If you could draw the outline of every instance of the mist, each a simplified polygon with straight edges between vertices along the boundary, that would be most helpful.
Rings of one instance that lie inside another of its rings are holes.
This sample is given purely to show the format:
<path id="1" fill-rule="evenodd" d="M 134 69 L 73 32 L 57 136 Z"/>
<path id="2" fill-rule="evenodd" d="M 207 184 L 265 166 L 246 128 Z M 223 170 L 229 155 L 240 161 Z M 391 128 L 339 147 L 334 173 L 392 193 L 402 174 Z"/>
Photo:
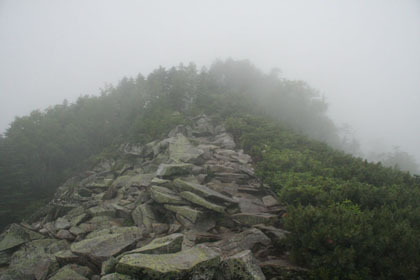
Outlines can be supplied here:
<path id="1" fill-rule="evenodd" d="M 158 66 L 170 67 L 182 63 L 194 62 L 200 67 L 209 65 L 217 58 L 247 59 L 266 72 L 278 67 L 285 78 L 303 80 L 320 91 L 330 105 L 329 114 L 338 126 L 347 123 L 352 127 L 354 136 L 359 140 L 365 153 L 387 151 L 396 146 L 414 156 L 420 163 L 420 131 L 418 121 L 420 117 L 420 20 L 420 1 L 263 1 L 213 1 L 209 2 L 189 1 L 9 1 L 2 0 L 0 7 L 0 133 L 5 131 L 14 118 L 67 100 L 72 102 L 84 94 L 99 94 L 99 89 L 118 82 L 123 76 L 135 76 L 139 73 L 146 75 Z"/>

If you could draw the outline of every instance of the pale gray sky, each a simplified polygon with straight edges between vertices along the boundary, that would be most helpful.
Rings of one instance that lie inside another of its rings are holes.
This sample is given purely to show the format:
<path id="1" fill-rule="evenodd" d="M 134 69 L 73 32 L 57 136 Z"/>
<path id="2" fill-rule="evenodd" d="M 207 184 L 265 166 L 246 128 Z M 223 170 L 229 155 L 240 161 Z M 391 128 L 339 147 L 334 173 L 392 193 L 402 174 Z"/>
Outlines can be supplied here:
<path id="1" fill-rule="evenodd" d="M 265 71 L 278 66 L 286 78 L 304 80 L 324 94 L 330 104 L 330 115 L 339 124 L 345 122 L 352 125 L 365 147 L 383 145 L 384 149 L 395 144 L 420 159 L 420 0 L 338 0 L 216 1 L 183 0 L 173 1 L 83 0 L 79 1 L 49 0 L 0 0 L 0 132 L 4 131 L 16 115 L 24 115 L 37 108 L 42 109 L 67 99 L 73 101 L 82 94 L 97 94 L 104 83 L 115 83 L 124 76 L 136 76 L 139 72 L 147 74 L 159 65 L 170 66 L 193 61 L 199 66 L 208 65 L 216 58 L 248 59 Z"/>

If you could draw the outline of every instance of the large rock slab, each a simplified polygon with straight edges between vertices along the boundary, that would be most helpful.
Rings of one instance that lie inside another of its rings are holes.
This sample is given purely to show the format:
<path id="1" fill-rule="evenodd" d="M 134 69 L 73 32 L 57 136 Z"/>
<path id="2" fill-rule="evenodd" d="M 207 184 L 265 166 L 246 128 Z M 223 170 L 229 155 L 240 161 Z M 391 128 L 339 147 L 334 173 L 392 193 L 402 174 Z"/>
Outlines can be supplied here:
<path id="1" fill-rule="evenodd" d="M 165 204 L 164 206 L 165 208 L 182 216 L 189 220 L 190 222 L 195 223 L 203 214 L 204 213 L 200 211 L 192 208 L 188 206 L 180 206 Z"/>
<path id="2" fill-rule="evenodd" d="M 195 204 L 203 207 L 216 212 L 223 213 L 225 212 L 225 207 L 212 203 L 197 195 L 191 192 L 185 191 L 180 193 L 180 196 L 186 200 L 187 200 Z"/>
<path id="3" fill-rule="evenodd" d="M 178 133 L 174 138 L 170 138 L 168 150 L 169 152 L 169 157 L 176 162 L 194 163 L 198 163 L 201 161 L 200 158 L 204 151 L 194 147 L 188 139 L 182 134 Z"/>
<path id="4" fill-rule="evenodd" d="M 237 201 L 234 200 L 209 188 L 203 185 L 201 185 L 194 183 L 185 181 L 180 179 L 175 179 L 174 182 L 175 186 L 181 191 L 188 191 L 196 194 L 202 197 L 219 201 L 231 204 L 237 204 Z"/>
<path id="5" fill-rule="evenodd" d="M 174 176 L 178 176 L 187 175 L 191 173 L 193 168 L 193 164 L 184 163 L 170 164 L 166 164 L 162 163 L 164 164 L 160 164 L 155 175 L 161 178 L 169 178 Z"/>
<path id="6" fill-rule="evenodd" d="M 99 279 L 101 280 L 133 280 L 138 279 L 127 275 L 125 275 L 118 273 L 113 273 L 105 275 L 104 276 Z"/>
<path id="7" fill-rule="evenodd" d="M 264 280 L 266 279 L 261 269 L 258 265 L 256 260 L 250 250 L 246 250 L 227 258 L 222 262 L 221 267 L 221 272 L 223 275 L 222 279 L 227 280 L 234 280 L 238 279 L 245 280 Z"/>
<path id="8" fill-rule="evenodd" d="M 75 254 L 88 257 L 94 264 L 100 266 L 102 262 L 111 257 L 119 254 L 125 251 L 131 249 L 135 245 L 138 240 L 142 238 L 142 233 L 139 229 L 137 232 L 131 230 L 128 232 L 109 234 L 105 234 L 92 238 L 83 240 L 79 242 L 73 243 L 71 246 L 71 251 Z"/>
<path id="9" fill-rule="evenodd" d="M 271 279 L 275 277 L 274 279 L 310 279 L 310 272 L 306 269 L 296 266 L 290 263 L 286 260 L 280 259 L 275 259 L 262 262 L 259 265 L 263 272 L 265 276 Z"/>
<path id="10" fill-rule="evenodd" d="M 43 280 L 48 278 L 46 277 L 59 269 L 59 265 L 54 255 L 59 251 L 68 248 L 67 242 L 53 239 L 39 239 L 26 243 L 17 251 L 12 256 L 8 270 L 4 273 L 0 279 L 32 279 Z"/>
<path id="11" fill-rule="evenodd" d="M 44 236 L 34 231 L 28 229 L 18 224 L 12 224 L 9 228 L 0 235 L 0 251 L 2 251 L 17 247 L 18 246 L 30 241 L 33 240 L 45 238 Z"/>
<path id="12" fill-rule="evenodd" d="M 218 248 L 222 250 L 225 255 L 231 256 L 242 251 L 249 250 L 253 251 L 253 252 L 257 249 L 270 245 L 271 241 L 263 232 L 255 228 L 251 228 L 239 233 L 226 236 L 223 240 L 214 243 L 208 244 L 208 246 Z"/>
<path id="13" fill-rule="evenodd" d="M 49 280 L 88 280 L 88 278 L 80 274 L 71 266 L 64 266 L 53 275 Z"/>
<path id="14" fill-rule="evenodd" d="M 169 189 L 164 187 L 156 186 L 152 186 L 150 190 L 152 199 L 159 203 L 166 204 L 186 204 L 186 201 Z"/>
<path id="15" fill-rule="evenodd" d="M 231 216 L 232 218 L 233 219 L 241 224 L 249 226 L 257 225 L 258 224 L 273 225 L 278 220 L 278 216 L 273 214 L 263 213 L 239 213 Z"/>
<path id="16" fill-rule="evenodd" d="M 213 279 L 214 274 L 220 262 L 220 256 L 218 252 L 205 246 L 199 245 L 190 249 L 173 254 L 149 255 L 151 254 L 132 254 L 123 256 L 120 260 L 116 267 L 117 272 L 139 278 L 148 279 L 175 280 L 180 279 L 199 279 L 208 280 Z"/>
<path id="17" fill-rule="evenodd" d="M 163 254 L 176 253 L 181 251 L 184 235 L 180 233 L 175 233 L 170 235 L 159 238 L 155 238 L 152 242 L 140 248 L 127 252 L 127 254 L 137 253 L 148 254 Z"/>

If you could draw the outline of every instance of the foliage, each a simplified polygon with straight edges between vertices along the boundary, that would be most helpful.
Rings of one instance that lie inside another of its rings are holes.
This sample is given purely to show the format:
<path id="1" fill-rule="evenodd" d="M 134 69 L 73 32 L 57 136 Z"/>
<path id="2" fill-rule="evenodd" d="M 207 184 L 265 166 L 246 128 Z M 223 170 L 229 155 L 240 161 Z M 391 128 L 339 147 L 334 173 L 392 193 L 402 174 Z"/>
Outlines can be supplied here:
<path id="1" fill-rule="evenodd" d="M 293 133 L 269 119 L 252 116 L 241 116 L 228 119 L 227 126 L 244 149 L 252 154 L 257 163 L 257 174 L 279 194 L 281 200 L 288 205 L 288 211 L 283 221 L 286 229 L 292 232 L 287 241 L 292 257 L 298 264 L 311 268 L 314 279 L 418 279 L 420 275 L 420 205 L 420 179 L 395 169 L 383 166 L 379 163 L 370 163 L 333 149 L 324 144 Z"/>

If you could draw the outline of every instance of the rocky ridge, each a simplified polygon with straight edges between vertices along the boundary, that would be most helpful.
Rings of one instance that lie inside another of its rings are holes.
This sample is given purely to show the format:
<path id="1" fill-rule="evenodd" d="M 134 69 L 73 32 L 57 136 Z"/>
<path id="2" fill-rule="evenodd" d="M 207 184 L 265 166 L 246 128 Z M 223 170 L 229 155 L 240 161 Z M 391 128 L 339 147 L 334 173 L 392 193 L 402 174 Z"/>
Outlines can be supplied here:
<path id="1" fill-rule="evenodd" d="M 192 120 L 191 125 L 175 127 L 166 138 L 143 145 L 122 145 L 118 156 L 101 161 L 93 170 L 70 179 L 60 187 L 51 202 L 25 222 L 10 225 L 0 236 L 0 280 L 19 279 L 53 280 L 74 279 L 99 279 L 103 280 L 132 279 L 212 279 L 216 280 L 241 279 L 305 279 L 306 270 L 290 264 L 287 260 L 287 254 L 279 249 L 288 232 L 281 229 L 281 217 L 285 210 L 267 186 L 262 185 L 255 176 L 250 156 L 237 149 L 234 141 L 222 125 L 215 125 L 203 115 Z"/>

